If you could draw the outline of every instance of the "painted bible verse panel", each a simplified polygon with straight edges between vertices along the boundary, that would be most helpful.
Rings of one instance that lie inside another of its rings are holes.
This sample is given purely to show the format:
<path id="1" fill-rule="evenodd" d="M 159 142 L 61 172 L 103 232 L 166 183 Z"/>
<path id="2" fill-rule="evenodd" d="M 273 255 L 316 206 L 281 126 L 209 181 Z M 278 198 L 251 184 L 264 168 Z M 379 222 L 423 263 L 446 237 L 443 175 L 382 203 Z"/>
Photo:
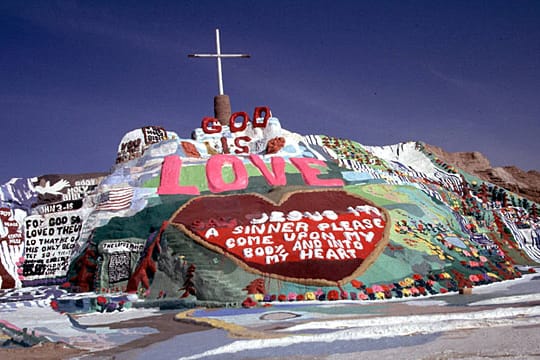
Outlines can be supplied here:
<path id="1" fill-rule="evenodd" d="M 173 215 L 172 222 L 195 240 L 210 249 L 225 254 L 249 271 L 284 280 L 313 285 L 341 284 L 362 273 L 378 256 L 388 241 L 387 230 L 388 217 L 385 211 L 359 197 L 339 190 L 312 191 L 290 193 L 277 204 L 258 194 L 245 194 L 222 196 L 205 196 L 196 198 L 188 202 Z"/>
<path id="2" fill-rule="evenodd" d="M 24 280 L 33 280 L 62 277 L 66 275 L 72 253 L 79 237 L 82 226 L 82 220 L 77 212 L 65 212 L 42 215 L 33 215 L 25 218 L 25 260 L 22 266 L 23 272 Z"/>

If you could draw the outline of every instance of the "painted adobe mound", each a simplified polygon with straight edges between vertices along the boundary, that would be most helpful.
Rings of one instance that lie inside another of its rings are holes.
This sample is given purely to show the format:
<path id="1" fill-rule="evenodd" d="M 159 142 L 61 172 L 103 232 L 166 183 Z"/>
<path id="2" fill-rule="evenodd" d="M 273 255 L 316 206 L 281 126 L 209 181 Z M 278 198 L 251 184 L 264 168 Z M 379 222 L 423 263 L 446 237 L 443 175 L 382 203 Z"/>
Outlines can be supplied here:
<path id="1" fill-rule="evenodd" d="M 261 301 L 377 299 L 435 294 L 520 277 L 514 266 L 540 262 L 540 227 L 538 204 L 450 165 L 426 151 L 423 144 L 413 142 L 377 147 L 322 135 L 300 135 L 286 131 L 266 107 L 257 108 L 251 122 L 246 113 L 234 113 L 227 127 L 213 118 L 205 118 L 190 140 L 159 127 L 149 126 L 129 132 L 120 142 L 116 163 L 110 174 L 48 175 L 26 179 L 13 179 L 0 187 L 0 284 L 2 289 L 57 284 L 73 292 L 92 291 L 103 294 L 134 292 L 147 299 L 184 297 L 238 303 L 250 296 L 245 306 Z"/>

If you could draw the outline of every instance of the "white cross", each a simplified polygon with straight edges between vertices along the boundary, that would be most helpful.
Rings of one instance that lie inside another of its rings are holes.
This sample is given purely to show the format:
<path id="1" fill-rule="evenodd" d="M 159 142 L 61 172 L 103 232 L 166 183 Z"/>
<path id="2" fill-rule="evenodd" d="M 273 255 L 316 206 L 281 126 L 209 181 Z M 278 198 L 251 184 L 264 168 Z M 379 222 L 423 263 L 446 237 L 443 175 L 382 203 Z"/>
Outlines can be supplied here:
<path id="1" fill-rule="evenodd" d="M 222 72 L 222 68 L 221 59 L 224 58 L 248 58 L 251 56 L 247 54 L 222 54 L 220 47 L 220 38 L 219 29 L 216 29 L 216 54 L 189 54 L 188 57 L 197 58 L 217 58 L 218 80 L 219 95 L 224 95 L 223 86 Z"/>

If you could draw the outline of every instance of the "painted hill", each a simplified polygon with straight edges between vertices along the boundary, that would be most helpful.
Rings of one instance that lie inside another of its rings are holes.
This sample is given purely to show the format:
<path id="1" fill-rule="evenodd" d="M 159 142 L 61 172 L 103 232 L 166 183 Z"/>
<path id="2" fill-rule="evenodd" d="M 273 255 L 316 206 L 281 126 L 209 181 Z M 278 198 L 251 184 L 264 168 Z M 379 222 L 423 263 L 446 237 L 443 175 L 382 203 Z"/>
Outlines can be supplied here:
<path id="1" fill-rule="evenodd" d="M 109 174 L 47 175 L 26 179 L 13 179 L 0 187 L 0 276 L 2 288 L 59 284 L 70 291 L 103 293 L 136 292 L 146 299 L 187 297 L 220 302 L 240 302 L 250 293 L 252 300 L 373 299 L 434 294 L 514 278 L 521 275 L 513 266 L 540 263 L 540 222 L 536 203 L 441 161 L 421 143 L 410 142 L 387 146 L 364 146 L 355 141 L 320 135 L 299 135 L 284 129 L 267 107 L 256 108 L 252 122 L 246 112 L 232 114 L 229 126 L 221 125 L 214 119 L 206 117 L 190 139 L 182 139 L 175 133 L 153 125 L 128 132 L 119 145 L 116 164 Z"/>

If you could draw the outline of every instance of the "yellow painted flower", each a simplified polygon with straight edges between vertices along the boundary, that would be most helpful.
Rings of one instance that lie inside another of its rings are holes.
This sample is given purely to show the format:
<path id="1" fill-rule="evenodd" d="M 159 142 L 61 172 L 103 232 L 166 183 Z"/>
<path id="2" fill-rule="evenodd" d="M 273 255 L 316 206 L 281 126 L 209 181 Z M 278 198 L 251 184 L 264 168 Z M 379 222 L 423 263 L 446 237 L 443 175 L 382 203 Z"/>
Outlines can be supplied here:
<path id="1" fill-rule="evenodd" d="M 412 278 L 408 277 L 404 279 L 404 281 L 407 285 L 408 286 L 412 286 L 414 284 L 414 280 Z"/>

